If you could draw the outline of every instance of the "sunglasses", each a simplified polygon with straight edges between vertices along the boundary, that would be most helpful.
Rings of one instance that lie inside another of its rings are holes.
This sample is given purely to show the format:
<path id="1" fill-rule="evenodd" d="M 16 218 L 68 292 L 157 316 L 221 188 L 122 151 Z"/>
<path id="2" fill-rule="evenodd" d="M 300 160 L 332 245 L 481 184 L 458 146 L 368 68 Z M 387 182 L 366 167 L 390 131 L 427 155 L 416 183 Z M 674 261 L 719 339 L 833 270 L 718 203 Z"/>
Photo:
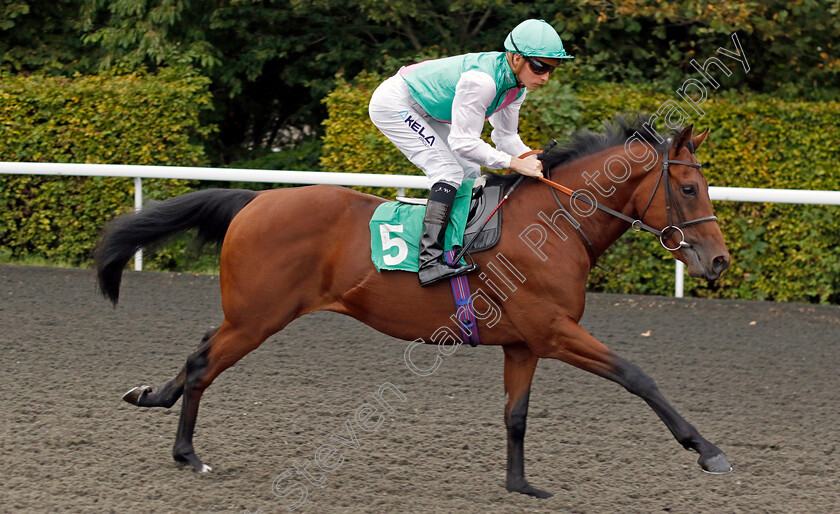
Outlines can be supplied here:
<path id="1" fill-rule="evenodd" d="M 526 61 L 534 74 L 539 75 L 548 73 L 552 73 L 558 66 L 553 66 L 536 59 L 532 59 L 523 55 L 523 57 Z"/>
<path id="2" fill-rule="evenodd" d="M 525 60 L 528 64 L 534 74 L 539 75 L 548 73 L 552 73 L 557 67 L 546 63 L 537 59 L 533 59 L 526 56 L 521 52 L 513 39 L 511 35 L 511 42 L 516 50 Z"/>

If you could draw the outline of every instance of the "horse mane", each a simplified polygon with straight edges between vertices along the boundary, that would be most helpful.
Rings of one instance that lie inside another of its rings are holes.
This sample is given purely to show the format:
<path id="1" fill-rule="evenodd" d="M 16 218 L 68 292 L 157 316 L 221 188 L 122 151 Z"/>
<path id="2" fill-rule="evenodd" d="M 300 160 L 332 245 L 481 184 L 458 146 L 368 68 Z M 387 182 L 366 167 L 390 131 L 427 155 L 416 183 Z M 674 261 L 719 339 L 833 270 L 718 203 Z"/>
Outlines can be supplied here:
<path id="1" fill-rule="evenodd" d="M 650 120 L 650 115 L 642 113 L 636 113 L 627 115 L 621 114 L 615 115 L 612 119 L 603 121 L 604 132 L 600 133 L 585 129 L 581 129 L 572 133 L 568 141 L 561 143 L 556 147 L 543 155 L 543 162 L 546 169 L 550 169 L 554 167 L 625 143 L 627 139 L 637 133 L 641 137 L 642 141 L 651 145 L 658 152 L 665 151 L 671 142 L 667 141 L 660 143 L 650 131 L 643 129 L 643 124 Z"/>

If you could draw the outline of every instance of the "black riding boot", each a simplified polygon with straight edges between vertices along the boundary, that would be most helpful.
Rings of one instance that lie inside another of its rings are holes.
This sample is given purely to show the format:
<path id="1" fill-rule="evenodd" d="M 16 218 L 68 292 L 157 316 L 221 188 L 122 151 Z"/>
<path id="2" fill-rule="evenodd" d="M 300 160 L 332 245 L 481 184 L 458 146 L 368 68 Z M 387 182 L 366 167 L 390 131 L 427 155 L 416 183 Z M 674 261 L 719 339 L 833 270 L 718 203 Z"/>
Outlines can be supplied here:
<path id="1" fill-rule="evenodd" d="M 434 200 L 430 197 L 426 207 L 424 222 L 424 231 L 420 240 L 419 267 L 418 278 L 421 286 L 429 286 L 442 280 L 447 279 L 471 272 L 478 268 L 476 264 L 458 265 L 452 267 L 445 261 L 443 248 L 445 233 L 451 213 L 452 203 L 446 203 Z"/>

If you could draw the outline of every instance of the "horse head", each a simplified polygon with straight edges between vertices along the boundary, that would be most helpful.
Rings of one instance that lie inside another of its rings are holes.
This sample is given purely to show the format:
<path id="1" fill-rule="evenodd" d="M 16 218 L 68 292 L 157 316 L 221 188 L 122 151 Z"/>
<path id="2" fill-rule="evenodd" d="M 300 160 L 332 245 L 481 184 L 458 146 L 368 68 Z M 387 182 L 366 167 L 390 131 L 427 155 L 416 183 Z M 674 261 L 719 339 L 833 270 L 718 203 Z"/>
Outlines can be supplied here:
<path id="1" fill-rule="evenodd" d="M 699 135 L 693 136 L 693 125 L 681 130 L 665 153 L 661 154 L 658 161 L 659 169 L 654 168 L 644 179 L 634 195 L 635 206 L 640 219 L 646 224 L 653 227 L 661 227 L 660 242 L 677 259 L 685 263 L 689 274 L 696 278 L 704 278 L 710 281 L 718 279 L 730 263 L 730 256 L 711 204 L 708 184 L 694 153 L 709 135 L 708 129 Z"/>

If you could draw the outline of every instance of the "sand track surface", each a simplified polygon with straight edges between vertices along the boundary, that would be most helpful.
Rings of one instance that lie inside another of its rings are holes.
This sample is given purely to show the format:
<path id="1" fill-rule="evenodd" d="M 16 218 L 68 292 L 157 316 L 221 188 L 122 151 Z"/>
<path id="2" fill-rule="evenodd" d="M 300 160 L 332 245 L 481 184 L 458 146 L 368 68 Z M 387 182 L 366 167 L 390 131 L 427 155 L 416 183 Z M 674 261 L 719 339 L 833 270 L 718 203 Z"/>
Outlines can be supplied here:
<path id="1" fill-rule="evenodd" d="M 612 383 L 558 362 L 540 361 L 534 381 L 526 442 L 526 470 L 532 484 L 556 494 L 544 501 L 504 491 L 506 438 L 503 416 L 502 350 L 461 347 L 428 376 L 417 376 L 403 363 L 407 342 L 386 337 L 352 319 L 328 312 L 303 316 L 220 376 L 204 395 L 195 438 L 196 452 L 215 471 L 199 476 L 171 460 L 171 451 L 180 407 L 141 409 L 120 400 L 125 390 L 144 383 L 158 387 L 175 375 L 204 333 L 222 320 L 217 277 L 126 271 L 120 304 L 115 310 L 97 294 L 92 271 L 1 266 L 0 271 L 0 392 L 2 399 L 0 450 L 0 510 L 31 512 L 288 512 L 286 507 L 302 499 L 298 512 L 840 512 L 840 307 L 592 294 L 582 325 L 611 348 L 649 373 L 672 404 L 706 437 L 726 452 L 736 471 L 724 476 L 705 475 L 696 464 L 697 455 L 683 450 L 644 402 Z M 355 427 L 354 413 L 385 383 L 394 384 L 405 397 L 374 431 L 355 430 L 356 448 L 344 447 L 331 436 L 348 437 L 347 422 Z M 341 446 L 341 465 L 331 472 L 317 471 L 312 462 L 320 446 Z M 412 351 L 413 360 L 432 365 L 437 349 L 425 346 Z M 307 462 L 316 487 L 295 470 Z"/>

